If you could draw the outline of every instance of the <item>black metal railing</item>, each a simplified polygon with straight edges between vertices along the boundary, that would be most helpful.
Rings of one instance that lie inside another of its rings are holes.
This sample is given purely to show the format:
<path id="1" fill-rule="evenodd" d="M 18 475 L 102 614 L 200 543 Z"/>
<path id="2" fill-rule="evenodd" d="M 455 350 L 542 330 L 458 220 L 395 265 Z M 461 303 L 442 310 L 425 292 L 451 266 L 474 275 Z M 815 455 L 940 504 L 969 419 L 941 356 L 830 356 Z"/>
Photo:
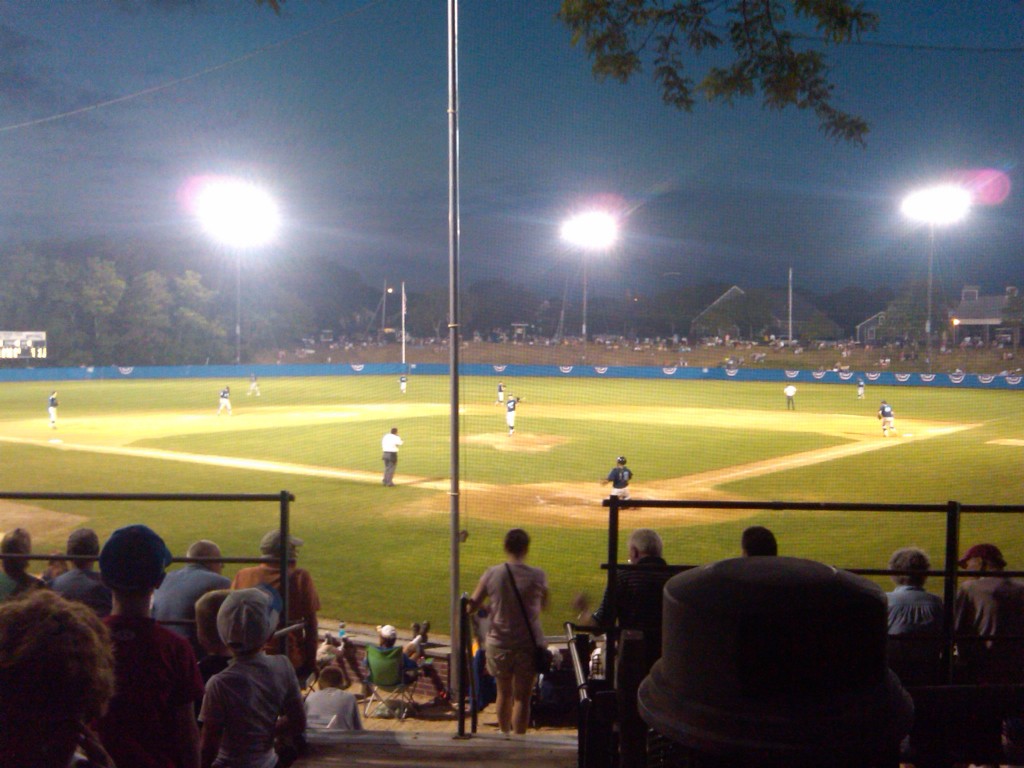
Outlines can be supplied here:
<path id="1" fill-rule="evenodd" d="M 137 501 L 150 502 L 218 503 L 242 502 L 247 503 L 276 503 L 279 509 L 279 519 L 278 524 L 282 543 L 288 542 L 290 534 L 290 505 L 296 498 L 289 492 L 283 490 L 274 494 L 262 494 L 248 493 L 238 494 L 126 493 L 5 492 L 0 490 L 0 499 L 19 501 L 94 501 L 117 502 Z M 288 615 L 288 579 L 289 547 L 283 544 L 279 557 L 232 557 L 200 558 L 174 557 L 172 563 L 212 562 L 245 564 L 266 563 L 277 563 L 280 569 L 281 581 L 282 616 L 285 621 Z M 0 554 L 0 559 L 49 561 L 56 558 L 54 554 Z M 58 558 L 70 561 L 95 560 L 95 557 L 62 555 Z M 282 652 L 287 641 L 286 636 L 281 636 Z"/>

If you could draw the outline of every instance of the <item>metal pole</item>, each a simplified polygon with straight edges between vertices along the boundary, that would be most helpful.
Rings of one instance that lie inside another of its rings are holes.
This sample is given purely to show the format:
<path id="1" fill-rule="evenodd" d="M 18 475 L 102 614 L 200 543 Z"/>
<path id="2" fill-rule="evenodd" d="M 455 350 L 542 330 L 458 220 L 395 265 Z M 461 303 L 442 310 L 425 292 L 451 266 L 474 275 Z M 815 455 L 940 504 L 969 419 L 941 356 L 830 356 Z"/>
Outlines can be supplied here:
<path id="1" fill-rule="evenodd" d="M 935 228 L 934 224 L 929 224 L 929 244 L 927 278 L 927 314 L 925 327 L 926 339 L 926 350 L 928 373 L 932 372 L 932 316 L 933 266 L 935 247 Z"/>
<path id="2" fill-rule="evenodd" d="M 790 266 L 788 274 L 788 340 L 792 345 L 793 339 L 793 296 L 792 283 L 793 271 Z"/>
<path id="3" fill-rule="evenodd" d="M 583 262 L 583 291 L 582 314 L 582 361 L 586 362 L 587 340 L 587 320 L 588 298 L 588 280 L 587 259 L 584 253 Z"/>
<path id="4" fill-rule="evenodd" d="M 401 360 L 403 367 L 406 365 L 406 320 L 407 302 L 406 298 L 405 281 L 401 282 L 401 333 L 402 337 L 401 356 Z"/>
<path id="5" fill-rule="evenodd" d="M 279 522 L 280 538 L 280 545 L 279 560 L 281 596 L 282 605 L 281 610 L 284 625 L 288 625 L 291 621 L 288 612 L 290 604 L 289 595 L 289 573 L 288 569 L 290 549 L 290 504 L 291 496 L 289 492 L 281 491 L 279 496 L 280 510 Z M 288 637 L 285 635 L 280 638 L 280 644 L 279 648 L 282 653 L 287 654 Z M 308 626 L 304 631 L 309 632 Z"/>
<path id="6" fill-rule="evenodd" d="M 583 290 L 582 313 L 582 335 L 585 346 L 587 339 L 587 324 L 588 302 L 588 274 L 586 257 L 584 255 L 583 264 Z"/>
<path id="7" fill-rule="evenodd" d="M 380 333 L 380 341 L 383 342 L 386 326 L 386 299 L 388 291 L 386 279 L 385 281 L 382 296 L 382 307 Z"/>
<path id="8" fill-rule="evenodd" d="M 240 284 L 241 266 L 241 254 L 236 252 L 236 323 L 235 327 L 236 345 L 236 356 L 235 361 L 236 365 L 240 364 L 241 356 L 241 326 L 240 322 L 241 312 L 241 304 L 240 300 L 241 288 Z"/>
<path id="9" fill-rule="evenodd" d="M 611 627 L 615 626 L 618 616 L 617 590 L 616 586 L 618 570 L 619 520 L 619 506 L 620 498 L 614 495 L 609 497 L 608 553 L 608 570 L 606 590 L 607 598 L 607 613 L 605 617 L 605 623 Z M 616 651 L 617 637 L 613 640 L 614 633 L 610 632 L 606 636 L 604 672 L 606 680 L 614 680 L 614 670 Z"/>
<path id="10" fill-rule="evenodd" d="M 946 523 L 943 604 L 944 623 L 943 628 L 946 654 L 943 660 L 943 681 L 947 684 L 953 684 L 954 666 L 953 652 L 955 641 L 955 600 L 957 591 L 960 521 L 961 511 L 959 502 L 947 501 Z"/>
<path id="11" fill-rule="evenodd" d="M 452 647 L 457 647 L 461 641 L 460 634 L 459 609 L 461 592 L 459 583 L 460 567 L 459 549 L 460 545 L 459 408 L 459 347 L 460 343 L 459 286 L 458 274 L 460 229 L 459 208 L 458 63 L 458 0 L 448 0 L 448 116 L 449 138 L 448 148 L 449 170 L 449 321 L 450 409 L 449 419 L 450 437 L 450 483 L 449 500 L 450 522 L 450 628 Z M 463 682 L 462 670 L 457 663 L 452 671 L 451 685 L 455 691 L 461 693 Z"/>

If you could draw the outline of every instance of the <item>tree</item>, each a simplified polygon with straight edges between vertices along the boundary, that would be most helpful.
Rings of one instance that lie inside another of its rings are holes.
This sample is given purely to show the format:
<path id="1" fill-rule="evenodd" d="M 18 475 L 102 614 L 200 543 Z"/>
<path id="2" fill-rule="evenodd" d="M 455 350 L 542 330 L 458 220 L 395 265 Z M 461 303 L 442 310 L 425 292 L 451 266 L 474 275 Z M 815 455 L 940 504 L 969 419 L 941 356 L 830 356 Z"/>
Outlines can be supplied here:
<path id="1" fill-rule="evenodd" d="M 212 308 L 217 294 L 204 286 L 200 274 L 187 269 L 183 276 L 173 279 L 173 291 L 175 306 L 172 321 L 175 334 L 174 352 L 167 356 L 177 364 L 204 363 L 210 360 L 223 360 L 229 357 L 226 328 L 212 316 Z"/>
<path id="2" fill-rule="evenodd" d="M 173 301 L 167 278 L 158 272 L 150 270 L 136 276 L 130 280 L 121 303 L 120 321 L 122 325 L 117 351 L 118 359 L 114 362 L 133 365 L 155 365 L 175 360 L 171 316 Z"/>
<path id="3" fill-rule="evenodd" d="M 82 277 L 80 308 L 89 321 L 90 346 L 93 350 L 95 363 L 106 364 L 114 362 L 109 356 L 116 342 L 110 323 L 118 308 L 126 289 L 126 281 L 118 274 L 116 264 L 112 261 L 91 256 L 87 261 Z"/>
<path id="4" fill-rule="evenodd" d="M 870 126 L 860 117 L 841 111 L 834 106 L 830 67 L 824 49 L 859 39 L 862 33 L 876 30 L 879 18 L 855 0 L 675 0 L 562 0 L 559 17 L 571 29 L 573 45 L 582 42 L 593 61 L 592 71 L 598 79 L 612 78 L 624 83 L 650 64 L 665 103 L 690 112 L 698 96 L 731 104 L 738 97 L 751 97 L 760 92 L 764 108 L 780 110 L 790 106 L 814 112 L 825 135 L 863 145 Z M 697 82 L 686 59 L 729 44 L 734 54 L 728 66 L 710 66 Z M 816 37 L 802 35 L 795 29 L 809 21 L 816 29 Z"/>

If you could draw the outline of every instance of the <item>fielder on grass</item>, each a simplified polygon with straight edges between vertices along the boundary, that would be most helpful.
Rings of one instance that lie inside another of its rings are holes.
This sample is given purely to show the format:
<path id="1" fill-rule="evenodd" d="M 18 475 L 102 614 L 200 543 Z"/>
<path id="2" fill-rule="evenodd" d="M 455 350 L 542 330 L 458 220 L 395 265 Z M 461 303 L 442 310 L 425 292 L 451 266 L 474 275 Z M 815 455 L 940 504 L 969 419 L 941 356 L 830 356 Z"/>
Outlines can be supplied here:
<path id="1" fill-rule="evenodd" d="M 229 417 L 232 413 L 230 398 L 230 387 L 227 385 L 219 392 L 219 405 L 217 413 L 218 417 L 225 409 Z"/>
<path id="2" fill-rule="evenodd" d="M 48 401 L 48 412 L 51 429 L 56 429 L 57 410 L 59 405 L 57 397 L 57 391 L 53 390 L 49 396 Z"/>

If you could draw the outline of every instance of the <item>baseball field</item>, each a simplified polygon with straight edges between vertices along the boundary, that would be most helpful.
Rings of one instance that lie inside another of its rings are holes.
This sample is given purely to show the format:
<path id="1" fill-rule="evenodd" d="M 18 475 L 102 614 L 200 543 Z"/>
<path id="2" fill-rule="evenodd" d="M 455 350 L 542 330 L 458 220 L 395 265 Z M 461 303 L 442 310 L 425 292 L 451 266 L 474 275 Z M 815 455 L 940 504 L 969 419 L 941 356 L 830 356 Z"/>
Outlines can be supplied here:
<path id="1" fill-rule="evenodd" d="M 461 390 L 462 588 L 471 591 L 485 566 L 501 561 L 501 537 L 508 528 L 522 525 L 533 537 L 530 561 L 548 571 L 553 596 L 546 620 L 549 631 L 573 616 L 569 601 L 580 591 L 600 597 L 607 536 L 604 477 L 622 454 L 634 472 L 633 497 L 657 499 L 968 503 L 1021 504 L 1024 418 L 1020 394 L 1006 391 L 870 386 L 860 401 L 853 385 L 801 384 L 793 411 L 787 411 L 781 384 L 644 380 L 542 379 L 506 380 L 508 394 L 521 397 L 514 436 L 507 433 L 504 408 L 495 403 L 495 378 L 463 378 Z M 315 575 L 327 616 L 372 624 L 429 619 L 445 627 L 449 587 L 448 379 L 411 376 L 407 394 L 400 394 L 396 377 L 263 378 L 261 396 L 246 395 L 248 381 L 173 380 L 0 384 L 1 491 L 294 493 L 292 532 L 305 540 L 299 562 Z M 850 567 L 883 567 L 893 548 L 916 543 L 940 558 L 945 524 L 940 515 L 652 510 L 625 510 L 621 528 L 654 527 L 662 533 L 670 563 L 700 563 L 737 554 L 740 531 L 749 524 L 766 524 L 777 533 L 781 552 Z M 138 502 L 0 502 L 0 530 L 20 525 L 31 531 L 36 552 L 61 551 L 69 531 L 86 524 L 104 536 L 118 526 L 143 521 L 163 535 L 177 556 L 196 538 L 213 538 L 228 556 L 257 555 L 260 536 L 277 524 L 277 505 Z M 1017 515 L 973 515 L 964 520 L 963 541 L 992 540 L 1000 545 L 1014 569 L 1024 566 L 1024 539 Z M 404 439 L 394 488 L 382 488 L 380 438 L 394 425 Z M 883 398 L 894 406 L 898 436 L 883 437 L 875 412 Z M 225 382 L 232 386 L 233 415 L 217 415 L 217 392 Z M 46 398 L 56 386 L 60 403 L 57 429 L 49 428 Z"/>

